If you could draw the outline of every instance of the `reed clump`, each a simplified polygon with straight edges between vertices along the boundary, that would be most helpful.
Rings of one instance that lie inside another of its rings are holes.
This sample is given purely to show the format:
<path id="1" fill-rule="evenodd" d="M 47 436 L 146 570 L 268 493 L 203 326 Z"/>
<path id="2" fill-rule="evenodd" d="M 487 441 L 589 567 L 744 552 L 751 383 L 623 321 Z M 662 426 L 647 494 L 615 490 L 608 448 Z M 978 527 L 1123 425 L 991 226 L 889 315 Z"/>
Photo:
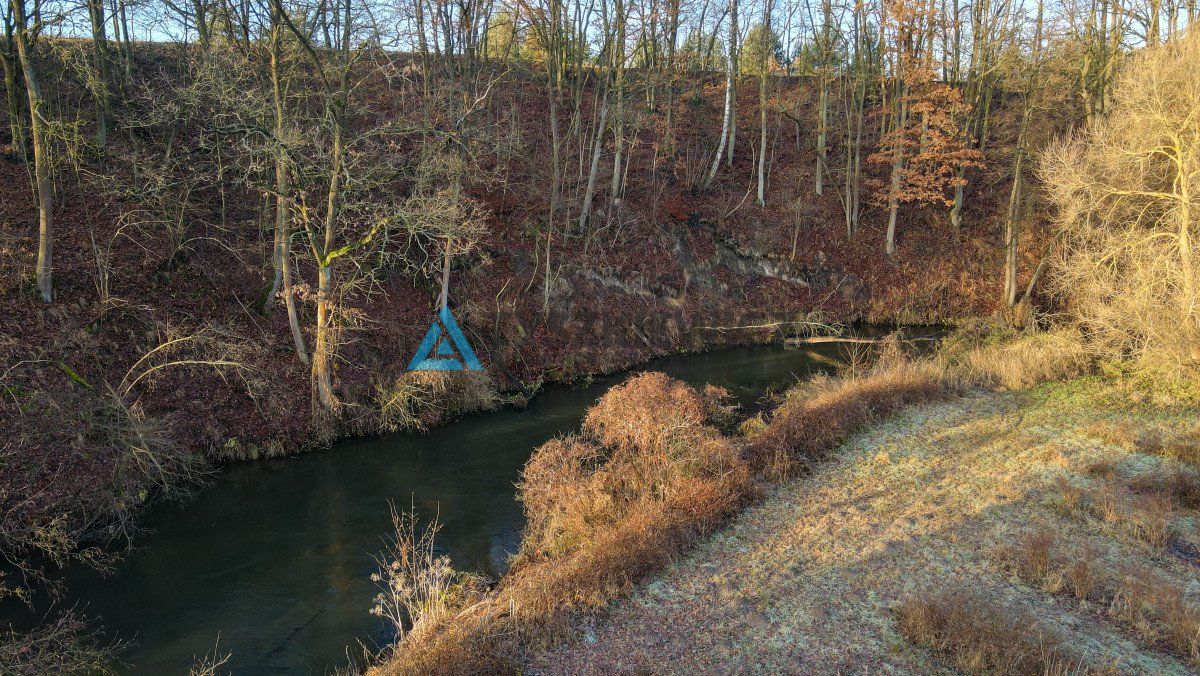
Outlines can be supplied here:
<path id="1" fill-rule="evenodd" d="M 910 641 L 946 656 L 958 668 L 968 673 L 977 674 L 1001 673 L 1035 675 L 1088 673 L 1081 666 L 1081 659 L 1071 654 L 1054 632 L 1044 627 L 1026 611 L 989 599 L 981 594 L 956 587 L 949 590 L 915 595 L 900 604 L 897 610 L 901 633 Z"/>

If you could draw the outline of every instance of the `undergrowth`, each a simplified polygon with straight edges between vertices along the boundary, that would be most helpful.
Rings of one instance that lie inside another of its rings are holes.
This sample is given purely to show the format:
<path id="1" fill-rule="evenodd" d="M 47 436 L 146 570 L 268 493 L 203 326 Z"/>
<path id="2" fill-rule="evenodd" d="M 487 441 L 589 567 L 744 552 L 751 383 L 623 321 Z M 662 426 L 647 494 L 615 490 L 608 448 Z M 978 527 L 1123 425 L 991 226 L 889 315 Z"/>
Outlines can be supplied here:
<path id="1" fill-rule="evenodd" d="M 901 632 L 908 640 L 945 656 L 959 669 L 972 674 L 1003 674 L 1041 676 L 1094 673 L 1084 666 L 1081 658 L 1071 653 L 1059 637 L 1024 610 L 1008 606 L 966 589 L 956 588 L 913 596 L 900 604 L 897 610 Z"/>

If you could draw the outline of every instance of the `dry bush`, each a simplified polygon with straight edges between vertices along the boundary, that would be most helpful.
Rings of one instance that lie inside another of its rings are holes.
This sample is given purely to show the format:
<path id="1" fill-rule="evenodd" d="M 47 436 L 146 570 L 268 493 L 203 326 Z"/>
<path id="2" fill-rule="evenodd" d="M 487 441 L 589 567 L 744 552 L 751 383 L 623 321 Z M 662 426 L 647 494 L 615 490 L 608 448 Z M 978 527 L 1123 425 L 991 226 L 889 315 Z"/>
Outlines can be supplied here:
<path id="1" fill-rule="evenodd" d="M 886 415 L 904 406 L 941 396 L 953 388 L 941 367 L 929 361 L 901 361 L 892 365 L 875 369 L 863 376 L 843 379 L 817 378 L 791 391 L 766 429 L 752 440 L 747 450 L 752 466 L 771 478 L 781 478 L 822 458 L 847 436 L 873 418 Z"/>
<path id="2" fill-rule="evenodd" d="M 597 490 L 591 481 L 607 454 L 603 448 L 574 435 L 544 443 L 524 467 L 521 495 L 527 519 L 522 543 L 534 543 L 551 556 L 573 551 L 582 544 L 587 532 L 596 526 L 611 510 L 611 497 Z"/>
<path id="3" fill-rule="evenodd" d="M 1055 542 L 1056 538 L 1054 532 L 1048 529 L 1041 529 L 1027 534 L 1013 546 L 1005 548 L 1001 554 L 1004 563 L 1009 564 L 1016 575 L 1027 582 L 1038 586 L 1048 593 L 1057 593 L 1066 589 L 1080 600 L 1088 599 L 1097 588 L 1099 572 L 1096 566 L 1097 557 L 1089 544 L 1056 552 Z"/>
<path id="4" fill-rule="evenodd" d="M 1177 505 L 1167 486 L 1154 486 L 1152 491 L 1142 491 L 1129 495 L 1115 481 L 1107 481 L 1092 489 L 1081 488 L 1060 477 L 1056 480 L 1064 505 L 1071 510 L 1083 510 L 1131 536 L 1156 547 L 1162 547 L 1167 544 L 1172 533 L 1172 525 L 1177 515 Z M 1144 489 L 1145 485 L 1131 482 L 1131 488 Z"/>
<path id="5" fill-rule="evenodd" d="M 456 577 L 448 557 L 435 554 L 435 539 L 440 526 L 436 519 L 418 532 L 417 517 L 413 512 L 397 512 L 394 506 L 390 504 L 393 533 L 384 551 L 374 557 L 380 571 L 370 577 L 379 587 L 371 613 L 389 621 L 397 637 L 402 638 L 410 631 L 417 631 L 434 623 L 445 614 L 447 591 Z"/>
<path id="6" fill-rule="evenodd" d="M 1171 533 L 1171 525 L 1175 517 L 1175 506 L 1169 497 L 1159 494 L 1135 495 L 1129 510 L 1123 515 L 1129 531 L 1141 540 L 1158 547 L 1166 546 Z"/>
<path id="7" fill-rule="evenodd" d="M 188 676 L 223 676 L 233 673 L 222 668 L 232 659 L 232 651 L 222 652 L 219 647 L 219 638 L 212 650 L 201 657 L 196 658 L 188 672 Z"/>
<path id="8" fill-rule="evenodd" d="M 586 414 L 582 428 L 596 443 L 574 437 L 549 442 L 536 452 L 527 465 L 520 488 L 520 496 L 525 505 L 528 523 L 522 551 L 525 556 L 555 556 L 590 546 L 590 540 L 607 528 L 621 528 L 621 522 L 645 509 L 695 498 L 694 492 L 732 507 L 748 483 L 748 473 L 732 443 L 706 422 L 720 411 L 718 402 L 725 392 L 711 389 L 703 394 L 660 373 L 645 373 L 609 390 Z M 710 495 L 712 488 L 722 495 Z"/>
<path id="9" fill-rule="evenodd" d="M 1065 572 L 1066 577 L 1070 584 L 1071 591 L 1078 600 L 1084 600 L 1090 597 L 1097 587 L 1099 581 L 1096 566 L 1097 557 L 1090 545 L 1084 545 L 1072 558 L 1067 564 Z"/>
<path id="10" fill-rule="evenodd" d="M 1045 675 L 1052 674 L 1082 673 L 1081 659 L 1071 654 L 1054 633 L 1046 629 L 1026 611 L 1007 606 L 965 589 L 954 589 L 949 591 L 915 596 L 902 603 L 897 610 L 902 634 L 910 641 L 946 656 L 958 668 L 969 673 L 985 674 L 990 673 Z"/>
<path id="11" fill-rule="evenodd" d="M 1085 434 L 1098 438 L 1110 444 L 1128 447 L 1133 447 L 1137 445 L 1138 437 L 1137 429 L 1131 420 L 1123 420 L 1119 422 L 1099 421 L 1091 424 L 1081 430 Z"/>
<path id="12" fill-rule="evenodd" d="M 486 373 L 474 371 L 407 371 L 390 382 L 375 385 L 379 428 L 386 431 L 425 430 L 468 413 L 495 409 L 500 401 L 494 382 Z"/>
<path id="13" fill-rule="evenodd" d="M 1161 442 L 1154 450 L 1158 455 L 1190 464 L 1196 466 L 1200 466 L 1200 428 L 1189 432 L 1172 434 Z"/>
<path id="14" fill-rule="evenodd" d="M 768 425 L 761 412 L 748 418 L 740 423 L 738 427 L 738 433 L 742 436 L 749 439 L 755 437 L 763 432 L 767 429 Z"/>
<path id="15" fill-rule="evenodd" d="M 1042 529 L 1028 534 L 1007 552 L 1007 556 L 1015 565 L 1017 574 L 1022 578 L 1038 584 L 1046 585 L 1056 577 L 1053 565 L 1052 549 L 1055 537 L 1053 532 L 1047 529 Z"/>
<path id="16" fill-rule="evenodd" d="M 408 634 L 430 632 L 451 608 L 461 607 L 482 597 L 483 582 L 477 577 L 456 573 L 447 556 L 436 554 L 435 543 L 440 524 L 436 519 L 420 530 L 415 512 L 397 512 L 394 506 L 390 504 L 393 534 L 387 542 L 385 550 L 374 557 L 379 570 L 371 579 L 380 587 L 370 613 L 388 620 L 398 642 Z"/>
<path id="17" fill-rule="evenodd" d="M 60 613 L 51 620 L 24 634 L 9 628 L 0 633 L 0 673 L 9 676 L 41 676 L 45 674 L 116 674 L 111 664 L 122 646 L 118 644 L 103 644 L 96 632 L 90 629 L 87 622 L 73 611 L 69 610 Z"/>
<path id="18" fill-rule="evenodd" d="M 589 409 L 584 420 L 584 430 L 605 444 L 615 449 L 642 448 L 652 451 L 661 450 L 678 430 L 703 424 L 707 418 L 706 402 L 694 389 L 684 383 L 671 379 L 663 373 L 651 372 L 632 377 L 627 381 L 610 389 L 595 406 Z"/>
<path id="19" fill-rule="evenodd" d="M 965 354 L 957 370 L 969 383 L 1013 389 L 1027 387 L 1046 381 L 1069 379 L 1087 373 L 1091 359 L 1078 333 L 1065 329 L 1025 336 L 1006 342 L 979 345 Z"/>
<path id="20" fill-rule="evenodd" d="M 1081 510 L 1084 506 L 1084 490 L 1062 475 L 1055 477 L 1055 484 L 1060 494 L 1063 506 L 1069 511 L 1076 511 Z"/>
<path id="21" fill-rule="evenodd" d="M 1133 489 L 1146 493 L 1156 493 L 1162 495 L 1181 507 L 1187 509 L 1200 509 L 1200 480 L 1195 471 L 1176 466 L 1172 466 L 1163 470 L 1149 471 L 1136 475 L 1130 482 Z"/>
<path id="22" fill-rule="evenodd" d="M 536 451 L 525 468 L 518 492 L 528 516 L 521 549 L 500 585 L 481 602 L 452 609 L 419 636 L 406 639 L 394 649 L 384 673 L 494 673 L 516 671 L 523 649 L 561 638 L 573 613 L 598 609 L 679 554 L 698 537 L 714 529 L 740 506 L 750 488 L 750 473 L 732 443 L 707 422 L 720 415 L 723 392 L 715 389 L 699 392 L 660 373 L 646 373 L 609 390 L 585 416 L 584 435 L 551 440 Z"/>
<path id="23" fill-rule="evenodd" d="M 1200 312 L 1196 299 L 1200 291 L 1200 258 L 1195 249 L 1200 199 L 1194 177 L 1200 173 L 1200 115 L 1200 87 L 1196 87 L 1195 64 L 1200 61 L 1200 31 L 1193 30 L 1186 37 L 1163 46 L 1140 51 L 1131 59 L 1113 87 L 1111 114 L 1094 119 L 1086 129 L 1046 149 L 1040 174 L 1065 235 L 1065 254 L 1056 261 L 1053 281 L 1078 323 L 1088 333 L 1090 346 L 1099 356 L 1129 360 L 1142 374 L 1163 376 L 1174 382 L 1194 381 L 1200 361 Z"/>
<path id="24" fill-rule="evenodd" d="M 1110 605 L 1110 613 L 1131 625 L 1147 640 L 1162 642 L 1194 662 L 1200 661 L 1200 608 L 1188 600 L 1185 587 L 1150 570 L 1140 567 L 1126 567 L 1120 573 L 1115 593 Z"/>

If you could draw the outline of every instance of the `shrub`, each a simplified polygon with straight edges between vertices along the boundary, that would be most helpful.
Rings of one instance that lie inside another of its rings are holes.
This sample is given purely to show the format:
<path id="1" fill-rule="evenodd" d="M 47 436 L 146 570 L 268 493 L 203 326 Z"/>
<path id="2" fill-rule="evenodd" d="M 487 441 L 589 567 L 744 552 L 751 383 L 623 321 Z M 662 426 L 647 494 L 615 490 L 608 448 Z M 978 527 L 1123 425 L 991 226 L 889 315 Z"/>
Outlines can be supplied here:
<path id="1" fill-rule="evenodd" d="M 416 513 L 398 511 L 390 504 L 393 534 L 384 551 L 374 557 L 380 571 L 371 577 L 380 589 L 370 613 L 388 620 L 398 639 L 410 631 L 418 631 L 429 627 L 446 613 L 448 591 L 456 576 L 448 557 L 436 555 L 434 548 L 436 535 L 440 527 L 436 519 L 418 533 Z"/>
<path id="2" fill-rule="evenodd" d="M 96 632 L 89 628 L 88 622 L 71 610 L 67 610 L 27 633 L 20 633 L 10 628 L 0 632 L 0 673 L 15 676 L 39 676 L 43 674 L 83 673 L 110 674 L 115 673 L 111 665 L 116 654 L 121 648 L 121 644 L 104 644 Z"/>
<path id="3" fill-rule="evenodd" d="M 703 395 L 692 388 L 661 373 L 645 373 L 611 389 L 586 414 L 582 429 L 595 440 L 569 437 L 547 443 L 534 454 L 527 466 L 518 493 L 526 508 L 528 525 L 522 554 L 546 556 L 573 552 L 586 545 L 606 528 L 619 528 L 622 522 L 642 511 L 693 499 L 715 500 L 719 506 L 732 507 L 748 482 L 748 472 L 732 443 L 706 422 L 720 411 L 715 402 L 723 393 L 711 389 Z M 684 510 L 698 517 L 695 507 Z"/>
<path id="4" fill-rule="evenodd" d="M 1068 563 L 1066 567 L 1066 575 L 1071 584 L 1071 589 L 1077 599 L 1084 600 L 1090 597 L 1098 585 L 1098 574 L 1096 568 L 1096 554 L 1090 545 L 1084 545 Z"/>
<path id="5" fill-rule="evenodd" d="M 749 472 L 733 443 L 708 423 L 721 416 L 723 392 L 707 388 L 703 394 L 660 373 L 646 373 L 609 390 L 586 414 L 582 434 L 552 440 L 536 450 L 525 469 L 518 491 L 528 518 L 521 549 L 499 587 L 476 604 L 449 609 L 426 630 L 395 648 L 386 673 L 491 673 L 516 671 L 522 649 L 558 638 L 572 612 L 596 610 L 681 552 L 698 537 L 718 526 L 742 502 L 750 487 Z"/>
<path id="6" fill-rule="evenodd" d="M 1066 328 L 1053 331 L 1023 336 L 1004 343 L 985 343 L 977 346 L 962 355 L 958 371 L 969 383 L 1013 389 L 1027 387 L 1046 381 L 1061 380 L 1079 376 L 1088 370 L 1091 360 L 1079 334 Z"/>
<path id="7" fill-rule="evenodd" d="M 468 413 L 495 409 L 500 401 L 494 382 L 486 373 L 471 371 L 410 371 L 402 374 L 388 383 L 375 385 L 379 427 L 385 431 L 424 430 Z"/>
<path id="8" fill-rule="evenodd" d="M 1044 627 L 1026 611 L 998 603 L 976 593 L 956 588 L 948 591 L 918 595 L 903 602 L 897 610 L 901 633 L 909 640 L 946 656 L 957 667 L 967 672 L 980 674 L 993 673 L 1037 675 L 1076 673 L 1081 666 L 1081 659 L 1071 654 L 1055 634 Z"/>
<path id="9" fill-rule="evenodd" d="M 1113 86 L 1111 114 L 1094 119 L 1085 130 L 1048 148 L 1043 157 L 1041 175 L 1065 236 L 1065 255 L 1057 259 L 1053 280 L 1058 292 L 1067 299 L 1070 312 L 1088 334 L 1090 346 L 1100 357 L 1130 358 L 1143 373 L 1160 375 L 1173 382 L 1194 380 L 1200 363 L 1200 312 L 1195 300 L 1200 292 L 1200 258 L 1195 251 L 1200 195 L 1189 189 L 1200 170 L 1200 119 L 1193 112 L 1200 108 L 1200 89 L 1195 86 L 1195 64 L 1200 61 L 1200 31 L 1194 31 L 1178 41 L 1137 52 Z"/>

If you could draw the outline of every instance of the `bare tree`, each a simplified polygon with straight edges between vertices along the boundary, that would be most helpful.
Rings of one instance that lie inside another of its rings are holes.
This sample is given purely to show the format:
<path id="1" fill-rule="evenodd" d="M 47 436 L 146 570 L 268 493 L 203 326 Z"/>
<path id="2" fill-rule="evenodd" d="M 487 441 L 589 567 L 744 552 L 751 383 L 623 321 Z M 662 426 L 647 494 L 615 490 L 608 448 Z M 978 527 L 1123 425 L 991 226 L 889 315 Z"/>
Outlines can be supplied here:
<path id="1" fill-rule="evenodd" d="M 728 10 L 730 22 L 727 46 L 725 101 L 721 135 L 713 162 L 704 183 L 705 187 L 709 186 L 715 178 L 721 162 L 722 156 L 728 141 L 730 159 L 732 158 L 733 146 L 730 138 L 734 131 L 734 103 L 737 69 L 737 62 L 738 22 L 737 18 L 738 0 L 729 0 Z"/>
<path id="2" fill-rule="evenodd" d="M 37 70 L 36 41 L 44 25 L 36 16 L 40 15 L 40 7 L 35 0 L 33 18 L 29 14 L 26 0 L 9 0 L 15 29 L 13 33 L 24 80 L 30 119 L 30 127 L 34 164 L 35 189 L 38 197 L 39 231 L 39 242 L 36 269 L 38 293 L 43 303 L 51 303 L 53 299 L 53 188 L 50 171 L 49 142 L 48 134 L 50 125 L 47 119 L 46 99 L 43 95 Z"/>
<path id="3" fill-rule="evenodd" d="M 1108 118 L 1094 118 L 1086 129 L 1048 148 L 1040 174 L 1058 211 L 1058 221 L 1066 233 L 1066 254 L 1056 266 L 1055 284 L 1070 300 L 1072 310 L 1105 354 L 1132 354 L 1146 368 L 1165 369 L 1177 375 L 1194 374 L 1200 359 L 1200 297 L 1197 285 L 1200 263 L 1196 248 L 1200 194 L 1200 93 L 1193 68 L 1200 59 L 1200 32 L 1193 31 L 1188 36 L 1168 45 L 1145 51 L 1130 61 L 1114 84 Z"/>

